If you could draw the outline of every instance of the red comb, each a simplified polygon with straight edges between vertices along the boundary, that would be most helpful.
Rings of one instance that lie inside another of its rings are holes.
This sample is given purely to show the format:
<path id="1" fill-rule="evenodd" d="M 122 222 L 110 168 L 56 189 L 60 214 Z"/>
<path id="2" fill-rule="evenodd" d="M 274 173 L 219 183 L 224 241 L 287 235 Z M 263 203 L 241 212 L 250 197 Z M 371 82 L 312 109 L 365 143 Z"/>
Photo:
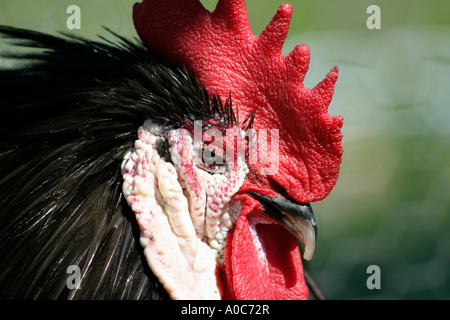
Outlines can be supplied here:
<path id="1" fill-rule="evenodd" d="M 254 129 L 279 129 L 280 166 L 277 173 L 271 175 L 272 179 L 285 188 L 291 197 L 300 202 L 310 202 L 324 199 L 334 186 L 338 177 L 342 154 L 342 135 L 340 129 L 343 123 L 342 117 L 332 117 L 326 111 L 331 100 L 338 74 L 338 67 L 333 68 L 323 81 L 311 90 L 303 86 L 303 81 L 309 65 L 310 53 L 307 45 L 298 45 L 287 57 L 280 54 L 288 31 L 292 13 L 292 6 L 288 4 L 281 5 L 275 16 L 260 36 L 255 36 L 250 29 L 244 0 L 219 0 L 216 9 L 212 12 L 207 11 L 198 0 L 145 0 L 134 5 L 133 12 L 134 25 L 142 41 L 150 50 L 177 65 L 186 67 L 189 71 L 194 73 L 209 91 L 217 93 L 223 98 L 227 98 L 231 92 L 234 105 L 238 105 L 240 119 L 244 119 L 256 108 L 255 118 L 253 124 Z"/>

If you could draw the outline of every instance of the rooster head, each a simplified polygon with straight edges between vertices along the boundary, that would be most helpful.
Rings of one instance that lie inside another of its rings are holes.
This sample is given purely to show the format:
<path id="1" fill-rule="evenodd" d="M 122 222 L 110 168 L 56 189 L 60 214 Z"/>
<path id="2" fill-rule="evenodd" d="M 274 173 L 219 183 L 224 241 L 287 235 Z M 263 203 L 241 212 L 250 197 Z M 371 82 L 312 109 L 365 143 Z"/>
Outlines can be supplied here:
<path id="1" fill-rule="evenodd" d="M 148 264 L 173 299 L 306 299 L 308 295 L 297 239 L 305 244 L 303 258 L 311 260 L 315 249 L 317 226 L 310 203 L 324 199 L 336 183 L 342 156 L 342 117 L 329 115 L 327 110 L 331 101 L 338 72 L 336 66 L 314 89 L 304 88 L 303 81 L 308 68 L 310 55 L 308 45 L 298 45 L 287 57 L 281 54 L 292 14 L 292 5 L 282 5 L 262 34 L 256 37 L 250 29 L 244 0 L 220 0 L 212 13 L 206 10 L 198 0 L 145 0 L 134 5 L 133 16 L 136 30 L 145 45 L 150 51 L 193 74 L 203 87 L 210 103 L 198 103 L 199 116 L 168 117 L 165 123 L 155 123 L 149 118 L 139 129 L 134 148 L 126 154 L 122 167 L 124 195 L 135 214 L 141 231 L 140 239 Z"/>

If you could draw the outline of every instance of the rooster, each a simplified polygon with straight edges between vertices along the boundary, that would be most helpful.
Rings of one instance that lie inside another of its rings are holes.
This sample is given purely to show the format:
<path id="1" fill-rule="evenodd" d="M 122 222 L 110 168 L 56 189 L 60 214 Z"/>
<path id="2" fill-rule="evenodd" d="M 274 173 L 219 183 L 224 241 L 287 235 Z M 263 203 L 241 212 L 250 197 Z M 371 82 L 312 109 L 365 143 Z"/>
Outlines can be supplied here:
<path id="1" fill-rule="evenodd" d="M 304 243 L 303 259 L 313 258 L 317 234 L 316 220 L 310 203 L 324 199 L 336 184 L 342 155 L 342 117 L 327 114 L 338 73 L 337 66 L 313 89 L 304 88 L 303 82 L 309 63 L 309 47 L 300 44 L 287 57 L 280 54 L 292 14 L 292 5 L 283 4 L 259 37 L 250 31 L 244 0 L 220 0 L 212 13 L 206 10 L 198 0 L 145 0 L 133 6 L 133 20 L 141 41 L 131 41 L 109 30 L 115 40 L 93 41 L 67 34 L 56 36 L 4 26 L 0 27 L 2 36 L 20 46 L 35 48 L 32 52 L 3 55 L 21 62 L 16 68 L 4 68 L 0 71 L 1 131 L 0 162 L 0 275 L 1 299 L 307 299 L 309 293 L 298 242 Z M 80 270 L 78 287 L 67 286 L 72 266 Z"/>

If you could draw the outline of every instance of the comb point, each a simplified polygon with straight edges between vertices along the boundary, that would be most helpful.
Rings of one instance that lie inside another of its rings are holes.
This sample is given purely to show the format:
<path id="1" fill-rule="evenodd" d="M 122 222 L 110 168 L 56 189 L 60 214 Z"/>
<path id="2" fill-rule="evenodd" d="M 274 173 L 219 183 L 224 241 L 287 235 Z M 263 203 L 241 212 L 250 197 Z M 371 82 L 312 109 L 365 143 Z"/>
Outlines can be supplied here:
<path id="1" fill-rule="evenodd" d="M 309 68 L 310 60 L 310 51 L 309 46 L 305 44 L 301 44 L 296 46 L 288 55 L 286 59 L 286 64 L 287 64 L 291 74 L 296 80 L 297 83 L 302 83 Z"/>
<path id="2" fill-rule="evenodd" d="M 331 69 L 331 70 L 322 81 L 315 86 L 312 90 L 313 94 L 317 96 L 320 101 L 318 104 L 319 107 L 321 107 L 323 112 L 326 112 L 331 101 L 334 93 L 335 84 L 338 78 L 338 73 L 339 69 L 337 66 Z"/>
<path id="3" fill-rule="evenodd" d="M 262 46 L 268 48 L 264 50 L 272 52 L 277 52 L 281 54 L 282 47 L 287 36 L 292 15 L 292 5 L 288 4 L 284 4 L 279 7 L 277 12 L 268 25 L 261 34 L 258 38 L 258 40 Z"/>

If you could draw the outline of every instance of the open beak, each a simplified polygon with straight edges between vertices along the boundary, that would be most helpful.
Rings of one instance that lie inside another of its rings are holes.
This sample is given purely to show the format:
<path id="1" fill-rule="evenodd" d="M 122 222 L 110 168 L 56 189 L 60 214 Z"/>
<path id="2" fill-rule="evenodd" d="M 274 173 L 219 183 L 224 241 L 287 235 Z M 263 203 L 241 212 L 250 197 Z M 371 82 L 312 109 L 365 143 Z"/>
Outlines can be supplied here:
<path id="1" fill-rule="evenodd" d="M 305 260 L 311 260 L 313 257 L 315 249 L 317 236 L 317 231 L 316 220 L 310 204 L 300 203 L 294 202 L 284 198 L 271 198 L 254 192 L 250 192 L 251 195 L 261 203 L 263 214 L 283 226 L 294 236 L 304 244 L 305 248 L 303 256 Z"/>

